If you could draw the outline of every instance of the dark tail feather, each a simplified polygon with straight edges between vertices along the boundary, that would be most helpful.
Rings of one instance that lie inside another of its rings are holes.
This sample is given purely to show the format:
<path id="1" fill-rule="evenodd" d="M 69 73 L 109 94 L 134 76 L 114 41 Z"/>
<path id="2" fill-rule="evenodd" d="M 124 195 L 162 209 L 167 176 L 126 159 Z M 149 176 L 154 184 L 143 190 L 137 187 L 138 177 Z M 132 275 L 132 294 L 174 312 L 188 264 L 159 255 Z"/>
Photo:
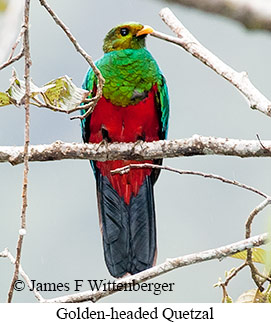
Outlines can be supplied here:
<path id="1" fill-rule="evenodd" d="M 153 192 L 153 185 L 149 176 L 144 181 L 137 196 L 132 196 L 130 203 L 129 215 L 130 217 L 130 229 L 131 251 L 130 249 L 131 257 L 131 263 L 130 272 L 134 274 L 153 266 L 154 260 L 156 253 L 156 231 L 155 212 Z"/>
<path id="2" fill-rule="evenodd" d="M 127 273 L 134 274 L 151 267 L 153 265 L 156 252 L 156 235 L 155 214 L 153 192 L 153 185 L 150 178 L 146 177 L 141 187 L 137 196 L 132 196 L 129 205 L 125 203 L 123 198 L 119 196 L 115 189 L 111 185 L 107 177 L 101 175 L 97 167 L 95 171 L 97 183 L 97 192 L 100 222 L 102 231 L 104 252 L 105 260 L 110 274 L 115 277 L 121 277 Z"/>

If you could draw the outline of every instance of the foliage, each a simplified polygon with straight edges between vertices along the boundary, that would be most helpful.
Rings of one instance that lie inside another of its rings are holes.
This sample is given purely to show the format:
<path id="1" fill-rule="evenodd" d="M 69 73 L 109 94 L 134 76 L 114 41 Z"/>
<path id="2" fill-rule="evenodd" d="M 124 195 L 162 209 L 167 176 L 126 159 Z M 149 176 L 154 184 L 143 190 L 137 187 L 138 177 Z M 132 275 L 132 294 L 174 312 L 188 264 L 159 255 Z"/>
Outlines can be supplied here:
<path id="1" fill-rule="evenodd" d="M 31 103 L 39 107 L 47 107 L 53 110 L 69 113 L 75 111 L 86 98 L 88 94 L 86 90 L 76 87 L 68 76 L 62 76 L 45 84 L 44 86 L 40 87 L 35 85 L 31 79 L 30 84 L 30 91 Z M 13 70 L 10 87 L 4 92 L 0 92 L 0 107 L 12 104 L 19 106 L 24 103 L 25 89 L 25 82 L 18 79 L 17 75 L 15 70 Z"/>

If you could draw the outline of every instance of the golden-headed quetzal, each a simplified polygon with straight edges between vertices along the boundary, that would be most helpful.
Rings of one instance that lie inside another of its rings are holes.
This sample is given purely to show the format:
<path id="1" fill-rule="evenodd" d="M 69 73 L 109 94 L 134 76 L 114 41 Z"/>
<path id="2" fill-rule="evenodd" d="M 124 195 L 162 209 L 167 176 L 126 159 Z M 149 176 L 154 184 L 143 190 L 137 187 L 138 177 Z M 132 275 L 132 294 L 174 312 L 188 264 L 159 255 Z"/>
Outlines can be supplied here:
<path id="1" fill-rule="evenodd" d="M 144 26 L 138 23 L 126 23 L 111 29 L 105 37 L 103 46 L 104 56 L 95 63 L 101 72 L 105 80 L 102 96 L 91 115 L 82 121 L 83 140 L 88 143 L 113 142 L 122 142 L 153 141 L 167 138 L 167 134 L 169 111 L 169 100 L 166 82 L 156 62 L 145 46 L 145 36 L 154 31 L 148 26 Z M 122 175 L 118 174 L 112 175 L 111 170 L 130 164 L 140 163 L 139 161 L 127 160 L 101 161 L 91 161 L 96 180 L 99 217 L 102 234 L 105 260 L 109 271 L 114 277 L 121 277 L 128 273 L 134 274 L 153 266 L 156 256 L 156 231 L 153 186 L 159 175 L 158 170 L 148 168 L 132 169 L 129 173 Z M 95 95 L 97 87 L 97 80 L 92 68 L 87 74 L 82 88 L 92 91 L 91 96 Z M 161 164 L 162 160 L 146 160 L 142 162 Z"/>

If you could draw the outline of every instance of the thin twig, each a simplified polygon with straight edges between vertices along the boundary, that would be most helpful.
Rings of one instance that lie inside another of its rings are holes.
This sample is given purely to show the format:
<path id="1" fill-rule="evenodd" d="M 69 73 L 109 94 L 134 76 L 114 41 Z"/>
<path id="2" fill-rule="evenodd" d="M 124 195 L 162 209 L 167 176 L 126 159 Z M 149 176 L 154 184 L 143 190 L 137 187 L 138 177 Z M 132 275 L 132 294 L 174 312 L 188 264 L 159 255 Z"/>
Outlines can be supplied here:
<path id="1" fill-rule="evenodd" d="M 260 281 L 261 285 L 262 287 L 263 281 L 267 281 L 271 282 L 271 278 L 265 275 L 258 271 L 257 267 L 253 264 L 255 263 L 250 263 L 247 265 L 251 266 L 252 264 L 252 270 L 254 273 L 256 275 L 262 278 L 261 283 Z"/>
<path id="2" fill-rule="evenodd" d="M 246 229 L 245 238 L 249 238 L 251 234 L 251 225 L 256 215 L 260 212 L 268 205 L 271 203 L 271 201 L 270 196 L 263 201 L 256 207 L 253 210 L 250 214 L 246 222 L 245 227 Z"/>
<path id="3" fill-rule="evenodd" d="M 231 279 L 237 275 L 240 271 L 248 265 L 245 261 L 243 264 L 242 264 L 238 267 L 233 270 L 230 275 L 226 278 L 225 283 L 224 281 L 225 286 L 227 286 Z"/>
<path id="4" fill-rule="evenodd" d="M 268 151 L 268 150 L 263 144 L 260 138 L 259 134 L 256 134 L 256 136 L 262 148 Z"/>
<path id="5" fill-rule="evenodd" d="M 118 173 L 122 175 L 123 174 L 127 173 L 132 169 L 137 168 L 135 169 L 142 168 L 148 168 L 165 170 L 177 173 L 181 175 L 193 175 L 200 176 L 206 178 L 215 179 L 223 182 L 229 184 L 234 185 L 239 187 L 253 192 L 267 199 L 269 199 L 268 195 L 253 187 L 239 182 L 237 181 L 228 179 L 218 175 L 205 173 L 196 171 L 185 170 L 181 170 L 167 166 L 151 164 L 149 163 L 143 163 L 141 164 L 132 164 L 119 168 L 115 169 L 111 171 L 112 174 L 116 174 Z"/>
<path id="6" fill-rule="evenodd" d="M 221 282 L 217 284 L 222 288 L 223 293 L 222 302 L 223 303 L 225 303 L 226 299 L 230 296 L 229 295 L 227 291 L 227 287 L 231 279 L 235 277 L 241 270 L 247 266 L 249 265 L 247 264 L 249 263 L 245 262 L 238 267 L 234 269 L 231 273 L 226 279 L 224 282 Z"/>
<path id="7" fill-rule="evenodd" d="M 173 43 L 178 45 L 185 49 L 188 52 L 198 59 L 232 84 L 245 96 L 248 101 L 251 108 L 258 110 L 270 117 L 271 115 L 271 103 L 250 81 L 246 72 L 237 72 L 221 60 L 207 49 L 188 31 L 171 11 L 170 9 L 165 8 L 160 11 L 160 15 L 164 22 L 177 34 L 178 38 L 166 35 L 159 32 L 153 32 L 151 35 Z"/>
<path id="8" fill-rule="evenodd" d="M 79 44 L 68 28 L 60 19 L 50 7 L 46 1 L 44 0 L 40 0 L 40 4 L 45 7 L 47 11 L 51 16 L 56 23 L 56 24 L 60 26 L 72 43 L 76 49 L 85 59 L 91 67 L 97 77 L 98 82 L 97 87 L 97 91 L 95 97 L 94 97 L 92 102 L 87 104 L 85 108 L 88 109 L 86 113 L 84 115 L 71 117 L 71 119 L 81 119 L 81 120 L 85 118 L 90 114 L 92 113 L 97 103 L 101 97 L 102 95 L 102 91 L 104 83 L 105 82 L 103 77 L 100 71 L 96 66 L 91 57 L 87 53 Z M 84 107 L 81 107 L 81 109 L 84 108 Z"/>
<path id="9" fill-rule="evenodd" d="M 262 148 L 258 140 L 244 140 L 224 138 L 207 137 L 196 135 L 189 138 L 170 140 L 165 140 L 150 142 L 122 143 L 110 143 L 106 145 L 99 143 L 98 144 L 66 143 L 59 141 L 46 145 L 30 145 L 29 161 L 46 161 L 68 159 L 89 159 L 102 161 L 111 160 L 144 160 L 179 157 L 186 157 L 208 155 L 212 155 L 235 156 L 243 158 L 254 157 L 271 157 L 271 141 L 262 141 L 266 149 Z M 13 166 L 23 162 L 23 147 L 19 146 L 0 146 L 0 162 L 10 162 Z"/>
<path id="10" fill-rule="evenodd" d="M 256 285 L 258 289 L 262 292 L 264 289 L 263 285 L 266 280 L 267 280 L 270 282 L 271 282 L 271 278 L 268 277 L 260 273 L 257 268 L 252 261 L 251 262 L 248 256 L 247 258 L 247 262 L 250 268 L 251 272 L 251 276 Z M 250 249 L 246 250 L 249 252 Z"/>
<path id="11" fill-rule="evenodd" d="M 225 303 L 225 301 L 229 296 L 229 294 L 228 294 L 226 286 L 223 284 L 221 284 L 221 287 L 223 292 L 222 303 Z"/>
<path id="12" fill-rule="evenodd" d="M 253 263 L 252 256 L 252 250 L 248 248 L 247 253 L 247 257 L 246 261 L 249 266 L 251 270 L 251 275 L 255 283 L 261 292 L 262 291 L 263 291 L 262 282 L 263 281 L 257 277 L 260 277 L 270 281 L 270 279 L 264 275 L 260 274 L 256 267 Z M 256 215 L 260 212 L 267 206 L 271 203 L 271 198 L 269 197 L 263 201 L 255 208 L 253 210 L 250 214 L 246 222 L 245 227 L 245 238 L 249 238 L 251 234 L 251 229 L 252 223 Z"/>
<path id="13" fill-rule="evenodd" d="M 111 171 L 112 175 L 117 173 L 122 174 L 128 173 L 132 169 L 145 168 L 149 168 L 166 170 L 171 171 L 177 173 L 181 175 L 195 175 L 213 179 L 219 180 L 225 183 L 231 184 L 253 192 L 262 196 L 266 199 L 258 205 L 251 213 L 247 221 L 246 226 L 246 238 L 250 238 L 251 229 L 251 225 L 253 220 L 255 216 L 269 204 L 271 203 L 271 197 L 264 193 L 252 187 L 236 181 L 230 180 L 220 176 L 212 174 L 208 174 L 200 172 L 193 171 L 181 170 L 173 168 L 167 166 L 157 165 L 146 163 L 141 164 L 131 164 Z M 262 281 L 258 279 L 258 275 L 266 280 L 271 281 L 270 278 L 259 273 L 252 261 L 252 250 L 248 248 L 247 253 L 247 260 L 243 266 L 237 267 L 238 271 L 242 269 L 244 266 L 249 265 L 251 271 L 252 277 L 256 284 L 258 288 L 262 291 L 263 289 L 262 285 Z M 229 296 L 226 289 L 227 284 L 221 282 L 221 286 L 223 291 L 223 301 Z"/>
<path id="14" fill-rule="evenodd" d="M 76 302 L 81 302 L 90 301 L 95 302 L 107 296 L 123 290 L 127 284 L 138 284 L 166 273 L 178 268 L 215 259 L 222 259 L 235 253 L 257 246 L 267 243 L 268 234 L 266 233 L 251 238 L 218 248 L 213 249 L 172 259 L 168 259 L 163 263 L 134 275 L 129 276 L 115 281 L 115 284 L 122 284 L 122 288 L 114 289 L 86 291 L 84 292 L 73 294 L 51 299 L 46 299 L 45 302 L 53 303 Z"/>
<path id="15" fill-rule="evenodd" d="M 247 257 L 245 262 L 238 267 L 233 270 L 233 271 L 227 278 L 224 282 L 220 282 L 218 285 L 222 287 L 223 295 L 222 302 L 225 302 L 226 298 L 229 296 L 226 288 L 230 280 L 241 270 L 245 267 L 248 266 L 250 267 L 251 273 L 252 278 L 260 291 L 263 291 L 263 281 L 257 277 L 260 277 L 266 280 L 271 281 L 271 279 L 270 278 L 263 275 L 259 272 L 253 262 L 252 257 L 252 249 L 250 248 L 248 249 L 247 250 Z M 261 211 L 268 205 L 271 203 L 271 198 L 267 197 L 264 201 L 259 204 L 250 214 L 246 222 L 246 233 L 245 237 L 250 239 L 251 231 L 251 226 L 254 219 L 257 214 Z"/>
<path id="16" fill-rule="evenodd" d="M 24 49 L 22 48 L 18 54 L 10 59 L 9 59 L 0 66 L 0 70 L 1 70 L 12 64 L 17 61 L 21 59 L 24 55 Z"/>
<path id="17" fill-rule="evenodd" d="M 41 295 L 37 290 L 36 288 L 33 288 L 33 285 L 29 277 L 25 272 L 20 264 L 19 268 L 19 272 L 20 274 L 27 284 L 29 288 L 29 289 L 33 290 L 33 292 L 38 301 L 43 302 L 44 300 L 44 299 Z M 0 253 L 0 257 L 7 257 L 13 265 L 16 261 L 12 254 L 11 254 L 7 248 L 2 252 Z"/>
<path id="18" fill-rule="evenodd" d="M 24 174 L 23 178 L 22 199 L 21 222 L 21 227 L 19 231 L 19 235 L 17 244 L 17 248 L 15 264 L 15 268 L 12 280 L 8 294 L 8 302 L 10 303 L 12 300 L 14 288 L 15 283 L 18 278 L 22 248 L 23 238 L 26 232 L 26 218 L 27 198 L 28 178 L 29 164 L 28 166 L 29 156 L 29 125 L 30 91 L 30 69 L 31 63 L 29 43 L 29 20 L 30 4 L 30 0 L 25 0 L 24 17 L 24 23 L 25 29 L 24 33 L 23 42 L 25 61 L 25 95 L 24 99 L 25 109 L 25 132 L 24 155 Z"/>
<path id="19" fill-rule="evenodd" d="M 25 30 L 25 26 L 23 25 L 19 34 L 13 46 L 12 47 L 10 55 L 8 59 L 9 60 L 11 60 L 13 57 L 15 51 L 21 39 L 24 34 Z"/>

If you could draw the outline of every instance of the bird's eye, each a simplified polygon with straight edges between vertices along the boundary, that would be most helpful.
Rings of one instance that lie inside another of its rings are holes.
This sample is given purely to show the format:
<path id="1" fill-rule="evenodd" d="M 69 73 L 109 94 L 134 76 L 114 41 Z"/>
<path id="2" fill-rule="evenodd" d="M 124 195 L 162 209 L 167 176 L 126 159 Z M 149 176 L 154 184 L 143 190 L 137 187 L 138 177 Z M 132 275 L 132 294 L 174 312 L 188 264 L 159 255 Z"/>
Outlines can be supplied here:
<path id="1" fill-rule="evenodd" d="M 127 28 L 121 28 L 120 30 L 120 34 L 123 36 L 125 36 L 129 34 L 129 29 Z"/>

